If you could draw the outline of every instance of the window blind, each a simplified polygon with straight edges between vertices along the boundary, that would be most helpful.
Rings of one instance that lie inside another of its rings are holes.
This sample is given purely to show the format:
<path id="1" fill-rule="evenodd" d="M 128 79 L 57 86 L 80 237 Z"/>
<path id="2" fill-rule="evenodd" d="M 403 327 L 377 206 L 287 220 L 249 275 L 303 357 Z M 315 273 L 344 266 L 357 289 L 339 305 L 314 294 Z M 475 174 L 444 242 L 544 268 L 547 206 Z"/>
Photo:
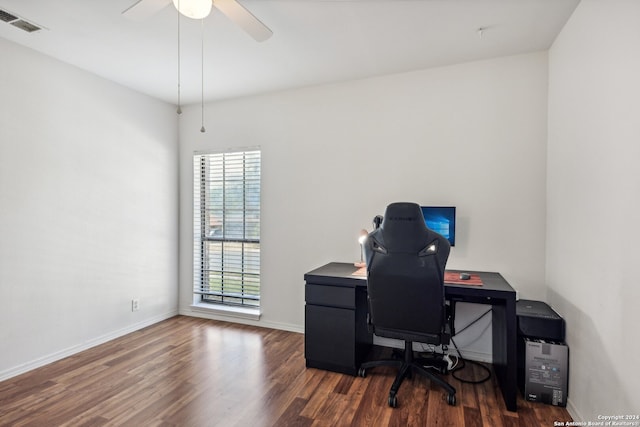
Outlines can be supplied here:
<path id="1" fill-rule="evenodd" d="M 198 295 L 201 301 L 220 304 L 259 307 L 260 303 L 260 205 L 261 183 L 261 154 L 259 150 L 194 155 L 194 294 Z"/>

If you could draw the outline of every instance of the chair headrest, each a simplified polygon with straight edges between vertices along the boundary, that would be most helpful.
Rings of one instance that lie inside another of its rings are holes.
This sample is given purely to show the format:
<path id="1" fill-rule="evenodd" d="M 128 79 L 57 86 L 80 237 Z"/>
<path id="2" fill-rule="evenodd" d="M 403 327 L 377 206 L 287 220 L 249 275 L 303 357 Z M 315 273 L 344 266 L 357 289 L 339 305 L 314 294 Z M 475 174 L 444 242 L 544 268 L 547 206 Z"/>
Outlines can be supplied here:
<path id="1" fill-rule="evenodd" d="M 419 205 L 415 203 L 403 202 L 397 202 L 387 206 L 382 224 L 380 228 L 386 249 L 392 251 L 407 251 L 416 252 L 424 248 L 431 232 L 426 226 L 422 212 Z"/>
<path id="2" fill-rule="evenodd" d="M 415 229 L 416 231 L 426 229 L 424 217 L 418 204 L 406 202 L 396 202 L 387 206 L 381 227 L 389 231 Z"/>

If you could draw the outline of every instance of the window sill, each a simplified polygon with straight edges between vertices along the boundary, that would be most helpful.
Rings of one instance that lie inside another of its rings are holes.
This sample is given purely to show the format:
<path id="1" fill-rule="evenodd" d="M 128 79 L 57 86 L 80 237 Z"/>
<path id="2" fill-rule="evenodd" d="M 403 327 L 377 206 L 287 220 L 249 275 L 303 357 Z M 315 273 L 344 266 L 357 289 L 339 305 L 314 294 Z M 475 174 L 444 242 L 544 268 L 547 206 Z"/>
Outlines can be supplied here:
<path id="1" fill-rule="evenodd" d="M 192 311 L 209 314 L 214 314 L 252 320 L 259 320 L 261 315 L 260 308 L 254 308 L 236 307 L 203 303 L 195 303 L 190 306 Z"/>

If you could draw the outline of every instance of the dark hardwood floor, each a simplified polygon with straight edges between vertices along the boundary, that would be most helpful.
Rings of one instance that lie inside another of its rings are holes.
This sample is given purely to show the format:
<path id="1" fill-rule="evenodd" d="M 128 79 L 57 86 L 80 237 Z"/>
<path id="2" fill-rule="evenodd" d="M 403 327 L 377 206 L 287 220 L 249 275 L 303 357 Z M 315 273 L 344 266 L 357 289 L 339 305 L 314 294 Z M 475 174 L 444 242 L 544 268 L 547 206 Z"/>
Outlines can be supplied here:
<path id="1" fill-rule="evenodd" d="M 479 385 L 462 384 L 448 375 L 447 379 L 457 388 L 457 406 L 447 406 L 440 389 L 431 386 L 429 381 L 416 375 L 402 386 L 398 394 L 399 408 L 393 409 L 387 406 L 388 390 L 395 374 L 392 369 L 378 368 L 362 378 L 305 368 L 303 334 L 194 318 L 178 316 L 67 358 L 0 383 L 0 426 L 303 426 L 487 426 L 553 426 L 554 421 L 570 421 L 570 415 L 561 408 L 518 400 L 518 413 L 506 411 L 498 386 L 492 381 Z"/>

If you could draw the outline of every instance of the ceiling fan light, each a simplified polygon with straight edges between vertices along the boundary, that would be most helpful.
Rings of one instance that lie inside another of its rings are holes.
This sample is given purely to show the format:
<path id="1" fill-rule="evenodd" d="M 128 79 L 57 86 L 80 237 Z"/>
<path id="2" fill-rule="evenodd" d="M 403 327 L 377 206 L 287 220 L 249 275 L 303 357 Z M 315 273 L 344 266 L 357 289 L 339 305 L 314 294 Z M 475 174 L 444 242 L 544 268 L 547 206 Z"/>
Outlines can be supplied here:
<path id="1" fill-rule="evenodd" d="M 202 19 L 209 15 L 211 11 L 212 5 L 212 0 L 173 0 L 173 4 L 180 13 L 185 16 L 194 19 Z"/>

